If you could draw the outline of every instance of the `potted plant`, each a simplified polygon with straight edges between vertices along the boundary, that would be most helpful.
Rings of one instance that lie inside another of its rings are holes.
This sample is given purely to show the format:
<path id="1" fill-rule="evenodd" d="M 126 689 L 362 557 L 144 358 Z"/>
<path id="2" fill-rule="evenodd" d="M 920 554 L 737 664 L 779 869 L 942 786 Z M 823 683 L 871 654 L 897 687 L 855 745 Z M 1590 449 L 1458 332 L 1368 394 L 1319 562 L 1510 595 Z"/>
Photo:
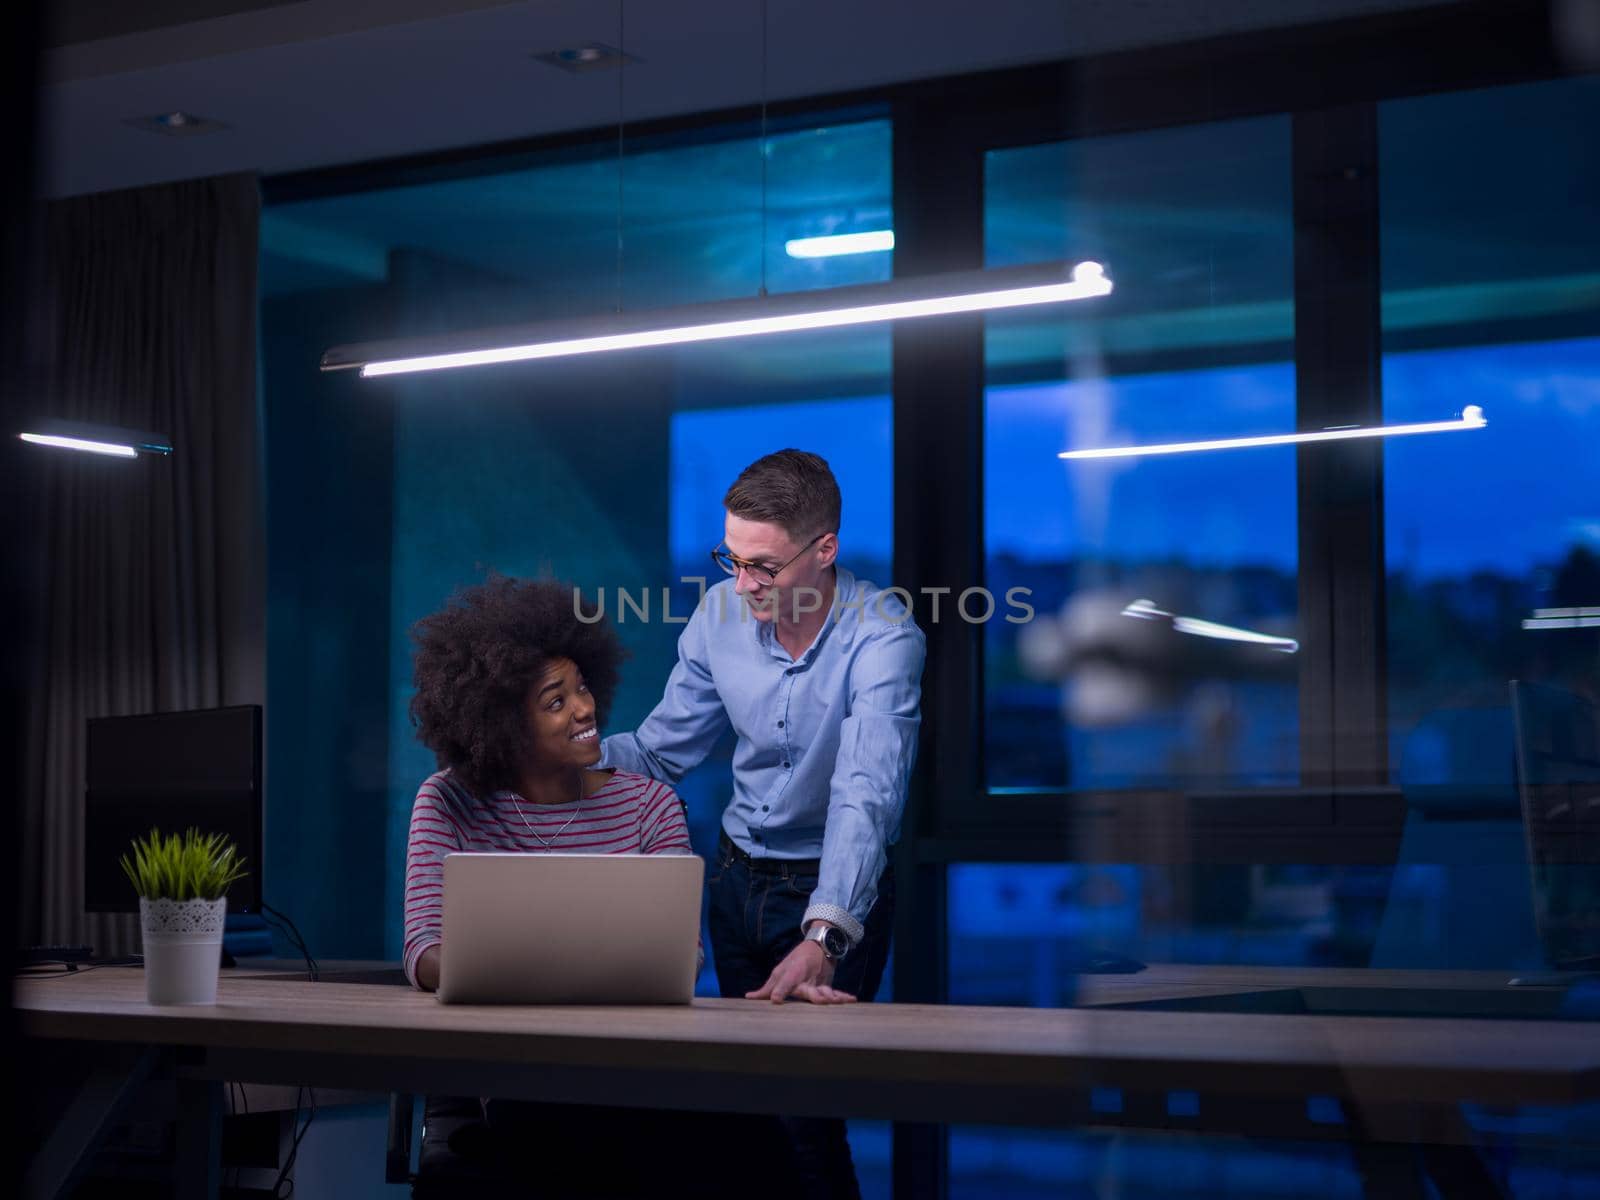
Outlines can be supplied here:
<path id="1" fill-rule="evenodd" d="M 120 862 L 139 896 L 147 999 L 152 1004 L 215 1004 L 226 910 L 226 890 L 247 872 L 234 844 L 220 834 L 202 835 L 192 827 L 181 837 L 175 834 L 163 837 L 158 830 L 133 843 L 131 859 L 125 854 Z"/>

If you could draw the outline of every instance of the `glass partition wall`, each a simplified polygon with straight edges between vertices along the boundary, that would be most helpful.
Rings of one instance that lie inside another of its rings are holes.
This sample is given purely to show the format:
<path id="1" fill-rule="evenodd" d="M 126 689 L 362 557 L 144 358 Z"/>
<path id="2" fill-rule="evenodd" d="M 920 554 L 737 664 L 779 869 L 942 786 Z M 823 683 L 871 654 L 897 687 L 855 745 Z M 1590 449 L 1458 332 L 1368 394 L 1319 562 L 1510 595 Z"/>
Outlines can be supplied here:
<path id="1" fill-rule="evenodd" d="M 1584 77 L 1394 101 L 1379 106 L 1383 405 L 1387 422 L 1416 421 L 1475 404 L 1490 423 L 1481 436 L 1396 439 L 1384 447 L 1389 768 L 1407 797 L 1408 821 L 1377 960 L 1397 965 L 1542 969 L 1584 957 L 1600 968 L 1599 759 L 1594 731 L 1600 704 L 1600 290 L 1600 241 L 1593 232 L 1600 196 L 1593 134 L 1600 119 L 1600 78 Z"/>
<path id="2" fill-rule="evenodd" d="M 263 217 L 262 326 L 270 489 L 269 842 L 319 956 L 395 954 L 405 828 L 415 784 L 432 768 L 407 722 L 410 624 L 487 571 L 560 577 L 606 593 L 631 654 L 611 724 L 631 726 L 653 705 L 721 527 L 721 494 L 741 466 L 768 450 L 801 445 L 829 458 L 844 490 L 843 560 L 860 574 L 909 589 L 930 635 L 921 762 L 900 852 L 899 998 L 1017 1006 L 1119 1003 L 1118 979 L 1161 991 L 1162 981 L 1257 978 L 1208 1002 L 1235 1011 L 1429 1013 L 1430 984 L 1395 985 L 1387 969 L 1477 970 L 1482 987 L 1594 956 L 1596 709 L 1600 694 L 1600 244 L 1589 227 L 1600 200 L 1590 135 L 1600 124 L 1600 90 L 1589 77 L 1347 105 L 1263 104 L 1224 116 L 1147 115 L 1013 128 L 1014 97 L 981 99 L 968 126 L 905 123 L 882 112 L 788 121 L 763 146 L 748 128 L 713 127 L 634 140 L 621 166 L 600 143 L 276 191 Z M 1097 260 L 1117 289 L 1092 307 L 1002 315 L 914 340 L 880 327 L 387 382 L 315 375 L 320 350 L 343 341 L 889 279 L 894 251 L 807 259 L 788 252 L 791 239 L 898 228 L 929 262 L 930 225 L 973 252 L 962 266 Z M 1304 1134 L 1251 1145 L 1115 1133 L 1134 1097 L 1095 1096 L 1098 1132 L 898 1131 L 902 1195 L 925 1159 L 951 1195 L 1359 1195 L 1362 1172 L 1322 1097 L 1305 1097 Z M 1481 408 L 1483 427 L 1338 445 L 1191 445 L 1456 418 Z M 1578 1159 L 1516 1146 L 1492 1165 L 1511 1190 L 1600 1179 Z M 696 848 L 709 852 L 728 788 L 727 748 L 683 783 Z M 851 1128 L 865 1193 L 890 1194 L 887 1127 Z M 354 901 L 332 883 L 352 842 L 384 850 Z M 1559 987 L 1499 1015 L 1579 1018 Z M 988 602 L 929 604 L 932 583 L 987 592 Z M 1524 1115 L 1463 1110 L 1475 1138 Z M 1060 453 L 1155 446 L 1173 453 L 1063 460 Z M 1560 1138 L 1585 1116 L 1537 1114 Z M 927 189 L 894 195 L 915 158 Z M 918 391 L 936 354 L 939 397 Z"/>
<path id="3" fill-rule="evenodd" d="M 1592 217 L 1600 203 L 1591 132 L 1600 125 L 1598 81 L 1580 78 L 1384 102 L 1356 114 L 1274 116 L 993 149 L 985 155 L 984 249 L 991 264 L 1070 256 L 1104 261 L 1119 289 L 1095 315 L 990 317 L 984 339 L 983 570 L 991 590 L 1027 587 L 1034 620 L 983 628 L 981 788 L 956 808 L 965 830 L 1009 831 L 993 842 L 1011 861 L 952 861 L 947 869 L 947 997 L 956 1002 L 1039 1006 L 1131 1002 L 1176 1010 L 1585 1020 L 1598 1011 L 1577 970 L 1600 968 L 1600 549 L 1591 515 L 1600 511 L 1600 298 Z M 1232 1176 L 1233 1153 L 1194 1138 L 953 1130 L 948 1145 L 952 1196 L 1117 1183 L 1117 1195 L 1361 1195 L 1373 1164 L 1320 1141 L 1347 1118 L 1309 1098 L 1304 1133 L 1262 1148 L 1252 1184 Z M 1594 1107 L 1508 1112 L 1466 1104 L 1458 1117 L 1481 1150 L 1441 1151 L 1451 1170 L 1518 1196 L 1600 1180 L 1585 1157 L 1550 1147 L 1593 1143 Z M 1264 435 L 1452 422 L 1478 412 L 1487 423 L 1344 447 L 1220 444 Z M 1237 996 L 1162 1001 L 1160 984 L 1222 981 L 1240 970 Z M 1108 1127 L 1140 1099 L 1109 1089 L 1090 1104 Z M 1061 460 L 1055 452 L 1136 446 L 1173 453 Z"/>

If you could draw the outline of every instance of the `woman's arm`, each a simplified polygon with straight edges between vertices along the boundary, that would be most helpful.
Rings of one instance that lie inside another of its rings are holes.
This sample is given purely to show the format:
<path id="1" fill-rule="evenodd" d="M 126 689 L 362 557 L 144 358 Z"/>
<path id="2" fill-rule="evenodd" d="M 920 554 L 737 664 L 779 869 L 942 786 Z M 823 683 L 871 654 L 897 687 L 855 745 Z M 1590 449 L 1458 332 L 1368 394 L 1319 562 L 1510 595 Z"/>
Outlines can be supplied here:
<path id="1" fill-rule="evenodd" d="M 649 788 L 641 812 L 641 852 L 648 854 L 692 854 L 683 801 L 670 786 L 654 782 Z M 705 952 L 697 933 L 697 972 L 705 966 Z"/>
<path id="2" fill-rule="evenodd" d="M 688 854 L 692 852 L 683 802 L 674 789 L 665 784 L 651 781 L 647 786 L 640 805 L 640 836 L 641 852 L 647 854 Z"/>
<path id="3" fill-rule="evenodd" d="M 421 785 L 413 806 L 409 834 L 404 895 L 404 934 L 403 965 L 408 979 L 417 987 L 433 991 L 438 981 L 438 947 L 441 932 L 443 900 L 443 860 L 447 854 L 464 848 L 460 820 L 448 794 L 454 785 L 443 775 L 435 775 Z M 433 951 L 431 982 L 421 974 L 422 964 L 429 951 Z"/>
<path id="4" fill-rule="evenodd" d="M 434 944 L 423 951 L 415 966 L 415 976 L 418 987 L 425 991 L 437 991 L 440 973 L 440 944 Z"/>

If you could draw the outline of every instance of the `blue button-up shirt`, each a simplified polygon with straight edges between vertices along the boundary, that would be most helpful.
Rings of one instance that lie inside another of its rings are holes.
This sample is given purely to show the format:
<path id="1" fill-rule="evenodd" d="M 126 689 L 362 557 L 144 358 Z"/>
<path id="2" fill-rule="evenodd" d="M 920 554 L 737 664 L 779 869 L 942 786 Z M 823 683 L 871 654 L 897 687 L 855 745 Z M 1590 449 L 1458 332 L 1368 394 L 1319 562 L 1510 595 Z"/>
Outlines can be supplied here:
<path id="1" fill-rule="evenodd" d="M 755 620 L 729 579 L 711 587 L 679 636 L 678 658 L 661 701 L 636 731 L 605 738 L 601 763 L 674 783 L 703 760 L 730 724 L 738 737 L 733 757 L 733 796 L 721 823 L 731 840 L 752 857 L 820 860 L 819 880 L 803 920 L 830 920 L 857 942 L 901 821 L 916 746 L 925 640 L 906 608 L 896 597 L 836 566 L 835 600 L 818 636 L 797 661 L 784 649 L 770 623 Z"/>

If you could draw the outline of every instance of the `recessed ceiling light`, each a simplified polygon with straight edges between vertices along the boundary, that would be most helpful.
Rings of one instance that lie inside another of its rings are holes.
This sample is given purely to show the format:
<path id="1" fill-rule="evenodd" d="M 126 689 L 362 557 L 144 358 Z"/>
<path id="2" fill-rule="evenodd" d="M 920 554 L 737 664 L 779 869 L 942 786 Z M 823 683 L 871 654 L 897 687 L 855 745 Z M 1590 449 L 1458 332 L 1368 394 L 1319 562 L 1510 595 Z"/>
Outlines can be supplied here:
<path id="1" fill-rule="evenodd" d="M 173 136 L 192 136 L 212 133 L 229 127 L 225 123 L 180 110 L 174 110 L 148 116 L 125 119 L 126 124 L 145 131 Z"/>
<path id="2" fill-rule="evenodd" d="M 787 255 L 797 258 L 818 258 L 886 251 L 894 249 L 894 235 L 892 229 L 869 231 L 786 240 L 785 247 Z"/>
<path id="3" fill-rule="evenodd" d="M 536 60 L 572 73 L 617 68 L 626 63 L 636 63 L 642 61 L 637 56 L 625 53 L 604 43 L 592 42 L 573 47 L 533 55 Z"/>

